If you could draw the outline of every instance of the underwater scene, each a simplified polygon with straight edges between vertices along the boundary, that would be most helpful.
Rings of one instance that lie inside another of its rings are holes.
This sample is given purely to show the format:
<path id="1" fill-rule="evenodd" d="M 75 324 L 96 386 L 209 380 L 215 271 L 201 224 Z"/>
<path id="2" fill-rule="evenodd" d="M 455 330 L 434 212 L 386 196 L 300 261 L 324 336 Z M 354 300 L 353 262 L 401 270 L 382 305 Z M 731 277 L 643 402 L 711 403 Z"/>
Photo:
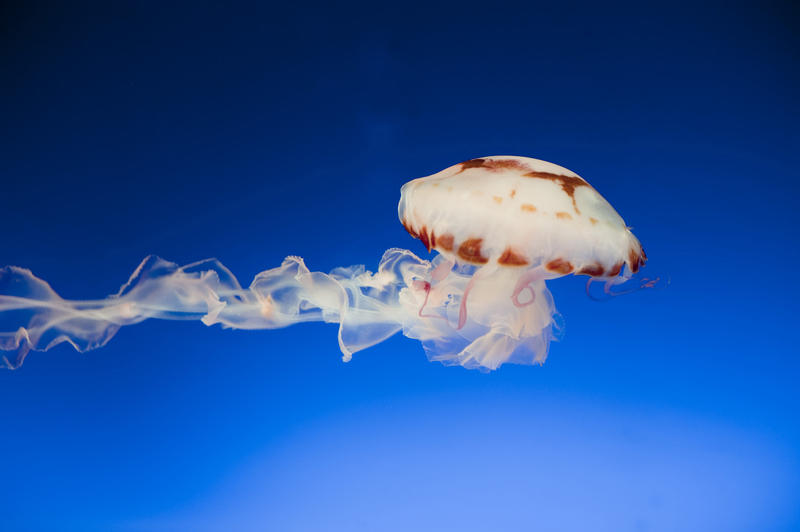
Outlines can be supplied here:
<path id="1" fill-rule="evenodd" d="M 12 2 L 0 8 L 0 199 L 0 397 L 6 408 L 0 437 L 1 530 L 13 531 L 630 531 L 791 531 L 800 528 L 800 360 L 790 323 L 800 310 L 791 267 L 798 262 L 800 235 L 794 204 L 798 190 L 798 7 L 788 2 L 696 6 L 574 3 L 292 4 L 195 2 L 191 4 Z"/>

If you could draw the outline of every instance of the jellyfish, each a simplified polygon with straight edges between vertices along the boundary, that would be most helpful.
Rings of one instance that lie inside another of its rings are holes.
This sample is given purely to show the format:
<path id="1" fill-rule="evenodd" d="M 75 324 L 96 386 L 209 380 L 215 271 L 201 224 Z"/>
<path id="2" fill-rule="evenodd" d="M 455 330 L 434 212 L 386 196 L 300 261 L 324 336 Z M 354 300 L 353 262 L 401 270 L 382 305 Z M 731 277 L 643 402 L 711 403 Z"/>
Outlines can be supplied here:
<path id="1" fill-rule="evenodd" d="M 152 255 L 144 259 L 117 293 L 100 300 L 69 300 L 61 298 L 47 283 L 26 269 L 10 265 L 0 269 L 0 353 L 4 366 L 17 369 L 31 350 L 45 351 L 63 342 L 82 352 L 104 346 L 121 327 L 151 319 L 192 320 L 233 329 L 273 329 L 311 320 L 338 324 L 338 343 L 345 363 L 356 353 L 399 333 L 420 341 L 429 360 L 472 369 L 493 370 L 505 363 L 543 364 L 558 329 L 558 315 L 546 281 L 572 274 L 589 276 L 589 281 L 602 280 L 607 290 L 631 279 L 648 260 L 638 240 L 612 206 L 584 179 L 563 167 L 541 160 L 515 156 L 493 156 L 472 159 L 402 185 L 398 213 L 402 225 L 434 255 L 429 261 L 408 250 L 393 247 L 385 252 L 375 273 L 360 265 L 337 268 L 328 273 L 309 271 L 302 258 L 289 255 L 279 267 L 258 273 L 248 287 L 242 287 L 234 275 L 215 258 L 181 266 Z"/>

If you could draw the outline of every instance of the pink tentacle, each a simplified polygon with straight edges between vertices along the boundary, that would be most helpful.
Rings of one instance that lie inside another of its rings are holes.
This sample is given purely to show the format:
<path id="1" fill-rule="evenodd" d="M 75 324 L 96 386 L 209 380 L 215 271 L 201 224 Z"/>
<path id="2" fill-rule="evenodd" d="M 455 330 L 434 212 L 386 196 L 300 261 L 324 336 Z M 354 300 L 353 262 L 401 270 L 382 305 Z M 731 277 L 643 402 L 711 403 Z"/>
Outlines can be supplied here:
<path id="1" fill-rule="evenodd" d="M 523 303 L 519 302 L 519 296 L 522 292 L 522 290 L 518 293 L 512 296 L 512 303 L 518 308 L 522 308 L 529 305 L 534 304 L 536 296 L 534 289 L 530 285 L 526 285 L 523 290 L 528 289 L 530 296 L 530 300 Z"/>
<path id="2" fill-rule="evenodd" d="M 466 307 L 468 295 L 475 283 L 475 280 L 479 273 L 476 273 L 470 280 L 467 285 L 465 289 L 462 297 L 460 306 L 459 311 L 459 318 L 458 325 L 456 330 L 459 330 L 463 328 L 466 322 L 467 316 L 467 307 Z"/>
<path id="3" fill-rule="evenodd" d="M 437 282 L 442 280 L 447 277 L 454 265 L 454 261 L 450 260 L 444 260 L 435 268 L 431 274 L 431 280 Z"/>
<path id="4" fill-rule="evenodd" d="M 529 270 L 521 276 L 512 294 L 511 298 L 514 305 L 519 308 L 527 306 L 535 302 L 535 292 L 531 286 L 531 283 L 538 281 L 544 278 L 541 271 L 537 268 Z M 520 302 L 519 297 L 524 290 L 528 290 L 531 296 L 530 301 Z"/>
<path id="5" fill-rule="evenodd" d="M 617 291 L 611 290 L 614 286 L 625 283 L 631 279 L 627 277 L 621 276 L 609 279 L 604 283 L 603 292 L 609 298 L 600 298 L 593 295 L 590 289 L 591 284 L 598 279 L 590 278 L 586 284 L 586 293 L 589 298 L 596 301 L 606 301 L 612 297 L 626 295 L 644 289 L 649 289 L 656 288 L 669 283 L 668 278 L 665 282 L 659 277 L 652 278 L 644 277 L 639 280 L 639 285 L 625 290 Z"/>
<path id="6" fill-rule="evenodd" d="M 414 280 L 412 284 L 413 288 L 417 290 L 425 290 L 425 297 L 423 302 L 418 311 L 418 316 L 422 318 L 441 318 L 443 317 L 435 315 L 429 314 L 423 314 L 424 309 L 427 305 L 430 294 L 431 289 L 431 285 L 429 282 L 422 280 Z"/>

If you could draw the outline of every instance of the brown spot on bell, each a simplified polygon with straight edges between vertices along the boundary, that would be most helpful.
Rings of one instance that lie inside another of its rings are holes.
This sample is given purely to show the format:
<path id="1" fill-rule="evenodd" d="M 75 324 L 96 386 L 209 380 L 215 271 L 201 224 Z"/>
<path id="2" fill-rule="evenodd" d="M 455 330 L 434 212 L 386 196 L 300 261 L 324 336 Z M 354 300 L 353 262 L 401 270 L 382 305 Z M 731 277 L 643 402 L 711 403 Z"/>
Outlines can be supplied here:
<path id="1" fill-rule="evenodd" d="M 552 181 L 559 184 L 564 192 L 571 198 L 575 212 L 580 215 L 580 210 L 578 209 L 575 197 L 575 188 L 582 186 L 589 186 L 589 184 L 580 177 L 570 176 L 560 174 L 556 174 L 548 172 L 532 171 L 522 175 L 525 177 L 544 179 Z"/>
<path id="2" fill-rule="evenodd" d="M 479 158 L 466 161 L 461 163 L 461 171 L 467 170 L 473 168 L 484 168 L 491 171 L 512 170 L 516 170 L 520 172 L 525 172 L 530 170 L 529 166 L 515 159 L 503 159 Z"/>
<path id="3" fill-rule="evenodd" d="M 628 265 L 633 273 L 636 273 L 639 269 L 640 262 L 640 258 L 635 249 L 631 248 L 629 252 Z"/>
<path id="4" fill-rule="evenodd" d="M 562 274 L 567 274 L 573 271 L 573 266 L 570 262 L 565 260 L 561 258 L 556 259 L 552 260 L 545 265 L 545 268 L 550 271 Z"/>
<path id="5" fill-rule="evenodd" d="M 429 252 L 430 252 L 432 248 L 431 245 L 428 234 L 427 235 L 427 230 L 426 226 L 423 226 L 420 232 L 419 237 L 419 238 L 425 246 Z"/>
<path id="6" fill-rule="evenodd" d="M 623 262 L 618 262 L 618 263 L 614 265 L 608 273 L 609 276 L 618 276 L 621 271 L 623 264 Z"/>
<path id="7" fill-rule="evenodd" d="M 598 277 L 603 276 L 604 272 L 603 266 L 599 263 L 594 263 L 581 267 L 577 272 L 578 274 L 587 275 L 594 277 Z"/>
<path id="8" fill-rule="evenodd" d="M 488 258 L 482 255 L 481 248 L 483 239 L 477 238 L 472 238 L 461 243 L 458 250 L 458 256 L 465 261 L 477 264 L 484 264 L 488 262 Z"/>
<path id="9" fill-rule="evenodd" d="M 477 159 L 472 159 L 461 163 L 461 171 L 473 168 L 480 168 L 484 166 L 485 159 L 479 158 L 475 158 Z"/>
<path id="10" fill-rule="evenodd" d="M 446 233 L 445 234 L 438 236 L 436 240 L 438 247 L 445 251 L 452 251 L 454 243 L 454 238 L 452 234 Z"/>
<path id="11" fill-rule="evenodd" d="M 523 266 L 529 264 L 529 261 L 522 255 L 516 252 L 510 248 L 506 248 L 501 256 L 499 257 L 497 262 L 502 265 L 513 266 Z"/>

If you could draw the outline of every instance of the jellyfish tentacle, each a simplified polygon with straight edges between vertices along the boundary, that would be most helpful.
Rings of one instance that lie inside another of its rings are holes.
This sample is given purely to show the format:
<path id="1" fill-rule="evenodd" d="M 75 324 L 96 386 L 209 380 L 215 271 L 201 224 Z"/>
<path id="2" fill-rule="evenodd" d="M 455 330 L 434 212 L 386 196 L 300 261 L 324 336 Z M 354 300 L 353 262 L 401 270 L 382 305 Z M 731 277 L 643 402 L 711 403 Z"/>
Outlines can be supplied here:
<path id="1" fill-rule="evenodd" d="M 489 278 L 497 272 L 497 268 L 494 268 L 485 266 L 476 270 L 469 280 L 462 294 L 459 309 L 459 318 L 456 330 L 461 330 L 465 326 L 468 317 L 467 302 L 469 294 L 475 286 L 476 282 L 484 278 Z"/>
<path id="2" fill-rule="evenodd" d="M 529 284 L 524 286 L 522 290 L 518 293 L 512 296 L 512 302 L 516 307 L 521 308 L 529 305 L 535 303 L 535 292 Z M 519 301 L 519 297 L 524 290 L 527 290 L 530 297 L 529 301 L 521 302 Z"/>
<path id="3" fill-rule="evenodd" d="M 528 270 L 520 277 L 511 296 L 511 300 L 516 307 L 521 308 L 529 305 L 535 303 L 535 292 L 530 285 L 535 282 L 544 280 L 547 277 L 545 272 L 541 267 L 537 267 Z M 531 300 L 524 302 L 520 302 L 519 296 L 527 289 L 530 294 Z"/>
<path id="4" fill-rule="evenodd" d="M 588 298 L 594 301 L 603 302 L 601 301 L 606 301 L 607 299 L 598 298 L 591 293 L 591 284 L 597 280 L 593 277 L 590 277 L 587 281 L 585 287 L 586 294 Z"/>
<path id="5" fill-rule="evenodd" d="M 591 292 L 591 285 L 600 280 L 597 278 L 591 278 L 587 281 L 585 289 L 588 297 L 595 301 L 604 302 L 614 297 L 630 294 L 645 289 L 651 289 L 663 287 L 670 284 L 670 278 L 662 279 L 662 276 L 650 277 L 640 277 L 628 274 L 606 279 L 603 286 L 603 294 L 608 297 L 598 297 Z M 627 289 L 616 291 L 612 289 L 616 286 L 622 285 L 633 280 L 638 281 L 638 286 L 627 285 Z"/>
<path id="6" fill-rule="evenodd" d="M 412 285 L 414 289 L 420 290 L 424 290 L 425 294 L 423 302 L 420 306 L 418 313 L 419 318 L 429 318 L 446 319 L 445 317 L 433 314 L 424 314 L 423 312 L 428 303 L 432 286 L 430 282 L 421 280 L 414 280 Z"/>
<path id="7" fill-rule="evenodd" d="M 456 330 L 461 330 L 466 323 L 467 319 L 467 301 L 469 293 L 475 285 L 475 281 L 479 274 L 477 272 L 469 281 L 463 293 L 459 309 L 459 320 L 457 325 Z"/>
<path id="8" fill-rule="evenodd" d="M 469 294 L 474 287 L 477 280 L 491 272 L 489 268 L 484 267 L 478 269 L 471 277 L 465 288 L 461 297 L 461 300 L 459 308 L 459 318 L 456 330 L 462 330 L 466 323 L 468 315 L 467 306 L 467 302 Z"/>
<path id="9" fill-rule="evenodd" d="M 431 280 L 437 282 L 445 279 L 449 274 L 453 267 L 455 263 L 452 259 L 445 259 L 437 265 L 431 274 Z"/>

